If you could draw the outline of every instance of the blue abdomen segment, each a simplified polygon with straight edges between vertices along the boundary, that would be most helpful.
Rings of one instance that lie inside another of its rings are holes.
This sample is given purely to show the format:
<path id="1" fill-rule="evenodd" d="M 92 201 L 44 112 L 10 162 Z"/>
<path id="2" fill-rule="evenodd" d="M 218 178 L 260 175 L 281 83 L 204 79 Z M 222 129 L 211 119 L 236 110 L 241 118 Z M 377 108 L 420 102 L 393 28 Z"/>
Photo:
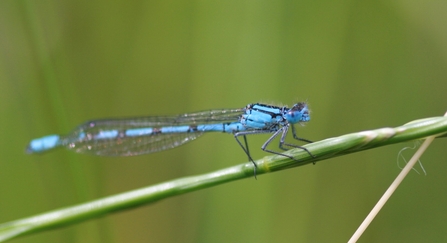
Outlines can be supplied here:
<path id="1" fill-rule="evenodd" d="M 131 137 L 138 136 L 142 136 L 149 135 L 153 134 L 153 128 L 141 128 L 137 129 L 129 129 L 125 131 L 125 135 Z"/>
<path id="2" fill-rule="evenodd" d="M 60 142 L 60 136 L 58 135 L 50 135 L 41 138 L 32 140 L 26 149 L 27 153 L 41 153 L 58 146 Z"/>
<path id="3" fill-rule="evenodd" d="M 102 139 L 112 139 L 117 137 L 119 133 L 119 131 L 115 130 L 107 130 L 103 131 L 99 131 L 99 133 L 95 135 L 95 139 L 101 140 Z M 85 137 L 84 134 L 81 134 L 80 139 L 81 139 Z"/>
<path id="4" fill-rule="evenodd" d="M 233 133 L 246 130 L 246 127 L 239 122 L 232 122 L 232 123 L 212 124 L 201 125 L 197 126 L 197 130 L 199 131 L 206 132 L 216 132 Z"/>

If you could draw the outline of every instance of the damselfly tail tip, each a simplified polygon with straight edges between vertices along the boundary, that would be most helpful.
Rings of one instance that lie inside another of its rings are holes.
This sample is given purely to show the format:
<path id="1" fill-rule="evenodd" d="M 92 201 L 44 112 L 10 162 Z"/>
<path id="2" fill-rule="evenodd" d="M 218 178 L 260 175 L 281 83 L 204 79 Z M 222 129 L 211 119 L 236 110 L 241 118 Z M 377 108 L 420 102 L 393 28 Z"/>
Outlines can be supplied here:
<path id="1" fill-rule="evenodd" d="M 26 153 L 30 154 L 39 153 L 45 152 L 58 146 L 59 146 L 60 136 L 58 135 L 51 135 L 32 140 L 28 145 L 26 149 Z"/>

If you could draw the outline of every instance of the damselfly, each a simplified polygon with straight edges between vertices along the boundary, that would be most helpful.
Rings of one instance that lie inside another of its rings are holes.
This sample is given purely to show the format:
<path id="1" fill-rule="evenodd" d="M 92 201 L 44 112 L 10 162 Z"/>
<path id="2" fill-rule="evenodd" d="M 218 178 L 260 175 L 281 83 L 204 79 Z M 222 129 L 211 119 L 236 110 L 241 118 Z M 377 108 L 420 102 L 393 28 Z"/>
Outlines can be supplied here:
<path id="1" fill-rule="evenodd" d="M 155 152 L 173 148 L 193 140 L 197 138 L 206 132 L 222 132 L 232 134 L 254 165 L 255 176 L 257 166 L 250 155 L 246 135 L 270 133 L 274 134 L 260 147 L 264 151 L 294 159 L 290 156 L 266 148 L 280 134 L 279 148 L 286 151 L 288 147 L 301 148 L 313 156 L 306 148 L 285 142 L 286 136 L 290 128 L 295 139 L 310 143 L 311 141 L 297 137 L 294 125 L 310 121 L 308 106 L 304 101 L 296 104 L 291 108 L 255 103 L 239 109 L 230 109 L 212 110 L 173 116 L 158 116 L 137 118 L 93 120 L 82 124 L 67 135 L 51 135 L 32 140 L 27 148 L 27 153 L 41 153 L 59 147 L 65 147 L 80 153 L 88 153 L 103 156 L 131 156 Z M 239 141 L 241 136 L 244 142 Z"/>

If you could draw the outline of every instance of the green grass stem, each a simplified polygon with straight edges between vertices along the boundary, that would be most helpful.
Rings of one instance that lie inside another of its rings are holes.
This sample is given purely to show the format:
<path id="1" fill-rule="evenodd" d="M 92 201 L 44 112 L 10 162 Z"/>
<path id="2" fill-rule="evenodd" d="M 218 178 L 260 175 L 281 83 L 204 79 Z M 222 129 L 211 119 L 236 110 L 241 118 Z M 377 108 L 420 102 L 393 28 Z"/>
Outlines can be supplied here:
<path id="1" fill-rule="evenodd" d="M 205 174 L 181 178 L 111 196 L 80 204 L 5 223 L 0 224 L 0 242 L 5 241 L 23 235 L 68 225 L 103 216 L 110 213 L 144 205 L 174 196 L 245 178 L 254 179 L 253 172 L 253 165 L 250 161 L 241 164 Z M 441 136 L 447 133 L 447 117 L 434 117 L 414 121 L 395 128 L 383 128 L 353 133 L 323 140 L 304 146 L 316 157 L 311 157 L 308 153 L 299 148 L 290 150 L 284 153 L 293 156 L 300 161 L 292 160 L 286 157 L 277 155 L 265 157 L 256 161 L 258 166 L 257 175 L 259 176 L 263 174 L 313 163 L 343 155 L 392 144 L 425 138 L 431 136 Z"/>

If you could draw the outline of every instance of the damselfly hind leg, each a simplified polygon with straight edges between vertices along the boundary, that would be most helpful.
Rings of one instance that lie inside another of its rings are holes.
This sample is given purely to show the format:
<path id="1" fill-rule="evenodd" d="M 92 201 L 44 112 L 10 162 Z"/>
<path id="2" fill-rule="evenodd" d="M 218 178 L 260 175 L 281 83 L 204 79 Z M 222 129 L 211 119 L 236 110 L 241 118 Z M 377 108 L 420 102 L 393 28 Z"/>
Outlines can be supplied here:
<path id="1" fill-rule="evenodd" d="M 239 145 L 241 146 L 244 151 L 247 155 L 249 160 L 253 163 L 254 167 L 254 176 L 256 180 L 257 176 L 257 165 L 251 157 L 250 153 L 249 152 L 248 142 L 247 141 L 246 134 L 244 134 L 234 133 L 234 136 Z M 244 140 L 245 147 L 238 138 L 239 136 L 243 136 Z"/>

